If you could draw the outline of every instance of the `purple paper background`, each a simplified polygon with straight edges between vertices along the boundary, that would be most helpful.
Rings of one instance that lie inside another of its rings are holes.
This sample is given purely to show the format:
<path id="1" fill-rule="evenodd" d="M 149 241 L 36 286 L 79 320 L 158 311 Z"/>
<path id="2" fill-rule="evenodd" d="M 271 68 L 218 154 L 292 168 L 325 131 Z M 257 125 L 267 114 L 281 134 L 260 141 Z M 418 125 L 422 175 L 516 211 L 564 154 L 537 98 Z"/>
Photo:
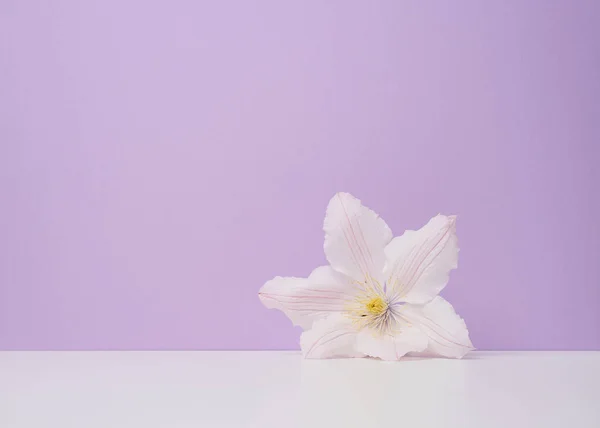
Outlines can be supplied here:
<path id="1" fill-rule="evenodd" d="M 277 274 L 303 276 L 324 262 L 322 222 L 327 201 L 337 191 L 350 191 L 383 216 L 396 234 L 419 227 L 437 212 L 457 214 L 462 259 L 444 293 L 469 325 L 474 345 L 482 349 L 600 349 L 600 251 L 598 222 L 600 114 L 600 1 L 302 1 L 80 1 L 2 0 L 0 8 L 0 349 L 296 349 L 299 333 L 281 313 L 263 308 L 256 295 L 261 284 Z"/>

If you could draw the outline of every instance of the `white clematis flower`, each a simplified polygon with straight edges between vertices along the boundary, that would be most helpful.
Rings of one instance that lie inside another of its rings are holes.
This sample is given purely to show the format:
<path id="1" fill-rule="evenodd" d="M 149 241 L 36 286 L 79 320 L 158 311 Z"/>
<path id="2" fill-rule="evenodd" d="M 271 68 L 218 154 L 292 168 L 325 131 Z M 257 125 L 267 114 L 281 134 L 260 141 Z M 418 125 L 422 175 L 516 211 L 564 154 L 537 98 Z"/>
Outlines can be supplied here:
<path id="1" fill-rule="evenodd" d="M 301 347 L 305 358 L 360 357 L 369 356 L 389 360 L 397 360 L 407 354 L 460 358 L 473 348 L 464 322 L 447 301 L 438 295 L 448 281 L 449 272 L 457 267 L 458 250 L 454 216 L 437 215 L 418 231 L 406 231 L 402 236 L 393 238 L 391 230 L 381 218 L 348 193 L 337 193 L 328 204 L 324 225 L 325 237 L 324 250 L 330 265 L 316 268 L 308 278 L 275 277 L 261 288 L 259 296 L 265 306 L 283 311 L 293 322 L 305 330 L 301 337 Z"/>

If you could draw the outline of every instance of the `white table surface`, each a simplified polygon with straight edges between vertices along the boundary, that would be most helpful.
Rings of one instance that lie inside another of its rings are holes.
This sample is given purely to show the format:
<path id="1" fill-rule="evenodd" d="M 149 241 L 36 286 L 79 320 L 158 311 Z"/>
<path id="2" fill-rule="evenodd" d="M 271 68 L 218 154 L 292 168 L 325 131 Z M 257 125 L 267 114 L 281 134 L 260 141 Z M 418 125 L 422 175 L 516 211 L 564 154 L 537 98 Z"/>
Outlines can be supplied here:
<path id="1" fill-rule="evenodd" d="M 0 352 L 0 428 L 83 428 L 192 427 L 196 428 L 251 427 L 263 428 L 336 427 L 458 427 L 462 428 L 555 427 L 600 427 L 600 352 L 475 352 L 462 360 L 409 360 L 391 363 L 365 359 L 341 360 L 305 360 L 296 352 Z"/>

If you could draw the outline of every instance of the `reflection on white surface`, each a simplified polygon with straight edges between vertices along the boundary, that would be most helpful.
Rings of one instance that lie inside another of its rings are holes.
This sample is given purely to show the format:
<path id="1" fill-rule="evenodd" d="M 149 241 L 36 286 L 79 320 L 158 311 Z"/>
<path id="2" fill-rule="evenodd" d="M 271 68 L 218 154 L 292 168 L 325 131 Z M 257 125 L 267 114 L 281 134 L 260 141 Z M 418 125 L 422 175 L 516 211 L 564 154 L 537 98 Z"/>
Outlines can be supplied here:
<path id="1" fill-rule="evenodd" d="M 170 427 L 261 427 L 462 427 L 600 427 L 600 352 L 471 353 L 469 358 L 460 361 L 440 359 L 385 362 L 364 359 L 352 360 L 304 360 L 294 352 L 0 352 L 0 428 L 81 427 Z"/>
<path id="2" fill-rule="evenodd" d="M 421 360 L 405 361 L 401 364 L 388 363 L 372 360 L 363 361 L 357 360 L 334 365 L 328 364 L 321 364 L 317 361 L 305 361 L 303 373 L 303 382 L 301 390 L 303 405 L 306 409 L 307 421 L 314 424 L 321 418 L 328 420 L 335 426 L 338 421 L 344 425 L 371 426 L 388 426 L 390 422 L 395 424 L 418 423 L 424 426 L 436 426 L 438 421 L 443 420 L 456 422 L 458 426 L 464 426 L 461 411 L 465 406 L 465 366 L 448 360 Z M 339 397 L 335 402 L 327 399 L 332 396 Z M 310 413 L 310 409 L 315 409 L 314 414 Z"/>

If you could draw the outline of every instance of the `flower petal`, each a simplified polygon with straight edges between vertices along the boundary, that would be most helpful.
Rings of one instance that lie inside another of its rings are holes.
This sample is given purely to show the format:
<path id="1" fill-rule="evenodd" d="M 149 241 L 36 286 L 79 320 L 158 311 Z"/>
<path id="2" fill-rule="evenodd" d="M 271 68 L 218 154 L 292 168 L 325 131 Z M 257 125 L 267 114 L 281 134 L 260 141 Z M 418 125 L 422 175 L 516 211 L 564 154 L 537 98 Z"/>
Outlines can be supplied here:
<path id="1" fill-rule="evenodd" d="M 324 223 L 325 239 L 324 248 L 326 256 L 332 267 L 336 270 L 360 282 L 370 282 L 379 281 L 372 286 L 381 287 L 383 269 L 385 265 L 385 257 L 384 248 L 392 238 L 392 232 L 383 219 L 371 210 L 363 206 L 359 200 L 347 193 L 337 193 L 329 202 Z"/>
<path id="2" fill-rule="evenodd" d="M 382 333 L 378 331 L 366 328 L 360 331 L 357 337 L 357 350 L 369 356 L 391 361 L 396 361 L 409 352 L 423 351 L 427 346 L 428 342 L 427 337 L 419 329 L 404 324 L 397 333 Z"/>
<path id="3" fill-rule="evenodd" d="M 277 277 L 265 284 L 259 292 L 259 298 L 266 307 L 278 309 L 285 313 L 295 325 L 301 326 L 304 330 L 310 328 L 315 320 L 323 318 L 335 312 L 341 311 L 353 298 L 356 292 L 349 278 L 335 271 L 329 266 L 322 266 L 314 270 L 308 278 Z"/>
<path id="4" fill-rule="evenodd" d="M 355 344 L 357 331 L 351 320 L 339 312 L 321 320 L 315 321 L 312 328 L 302 333 L 300 341 L 302 351 L 305 358 L 336 358 L 359 357 L 365 356 L 356 350 Z"/>
<path id="5" fill-rule="evenodd" d="M 464 320 L 455 312 L 451 304 L 440 296 L 436 296 L 431 302 L 423 306 L 407 304 L 402 307 L 401 311 L 401 315 L 428 336 L 429 340 L 429 344 L 423 354 L 429 356 L 433 355 L 454 358 L 461 358 L 469 351 L 474 349 L 472 344 L 469 338 L 469 334 Z"/>
<path id="6" fill-rule="evenodd" d="M 392 301 L 398 300 L 410 303 L 423 304 L 434 298 L 444 288 L 448 281 L 450 270 L 457 268 L 458 252 L 457 238 L 455 231 L 455 216 L 438 215 L 430 220 L 426 225 L 417 231 L 406 231 L 402 236 L 394 238 L 385 249 L 385 253 L 388 260 L 384 274 L 387 281 L 388 295 Z"/>

